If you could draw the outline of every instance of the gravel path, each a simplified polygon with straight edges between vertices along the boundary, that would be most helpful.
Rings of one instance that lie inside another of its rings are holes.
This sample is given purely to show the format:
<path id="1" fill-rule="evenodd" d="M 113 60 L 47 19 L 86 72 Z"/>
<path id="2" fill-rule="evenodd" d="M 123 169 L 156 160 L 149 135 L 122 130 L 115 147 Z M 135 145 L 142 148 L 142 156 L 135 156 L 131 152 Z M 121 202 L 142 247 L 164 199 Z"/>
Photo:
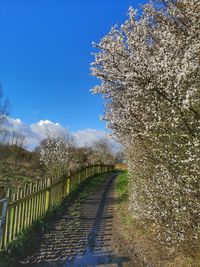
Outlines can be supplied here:
<path id="1" fill-rule="evenodd" d="M 115 255 L 112 248 L 114 216 L 114 206 L 115 202 L 114 193 L 114 180 L 117 174 L 113 174 L 101 187 L 97 192 L 80 203 L 75 203 L 68 209 L 63 217 L 55 223 L 51 225 L 50 230 L 42 238 L 41 243 L 36 251 L 31 255 L 16 265 L 16 266 L 27 267 L 33 266 L 42 267 L 49 267 L 56 266 L 66 267 L 70 266 L 74 267 L 93 266 L 129 266 L 134 267 L 131 263 L 127 255 Z"/>

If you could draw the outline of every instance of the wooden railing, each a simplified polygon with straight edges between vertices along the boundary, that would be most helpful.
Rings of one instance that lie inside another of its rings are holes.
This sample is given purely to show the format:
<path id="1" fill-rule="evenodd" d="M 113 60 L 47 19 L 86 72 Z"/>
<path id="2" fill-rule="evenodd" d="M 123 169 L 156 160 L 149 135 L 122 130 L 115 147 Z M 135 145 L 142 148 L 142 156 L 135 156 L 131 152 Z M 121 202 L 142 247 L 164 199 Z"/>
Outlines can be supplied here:
<path id="1" fill-rule="evenodd" d="M 7 244 L 14 240 L 19 232 L 31 226 L 33 222 L 44 216 L 47 211 L 52 207 L 61 202 L 64 198 L 68 196 L 71 191 L 84 180 L 96 174 L 108 172 L 113 170 L 113 166 L 109 165 L 95 165 L 80 169 L 75 172 L 65 176 L 57 181 L 53 181 L 49 178 L 26 185 L 24 188 L 19 188 L 14 194 L 8 191 L 7 195 L 4 199 L 0 200 L 2 215 L 0 218 L 0 241 L 1 239 L 0 249 L 6 248 Z"/>

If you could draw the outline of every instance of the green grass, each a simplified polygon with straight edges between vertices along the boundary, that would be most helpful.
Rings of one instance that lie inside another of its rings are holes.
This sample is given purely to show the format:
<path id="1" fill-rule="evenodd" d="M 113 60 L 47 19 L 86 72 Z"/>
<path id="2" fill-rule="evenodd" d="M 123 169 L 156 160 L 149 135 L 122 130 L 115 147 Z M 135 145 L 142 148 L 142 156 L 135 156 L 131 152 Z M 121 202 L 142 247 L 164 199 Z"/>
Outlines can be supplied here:
<path id="1" fill-rule="evenodd" d="M 124 201 L 127 201 L 128 199 L 128 173 L 127 171 L 123 171 L 117 178 L 116 184 L 117 194 L 117 202 L 120 203 Z"/>
<path id="2" fill-rule="evenodd" d="M 117 191 L 118 195 L 123 195 L 123 194 L 128 192 L 128 172 L 126 171 L 122 172 L 117 178 Z"/>
<path id="3" fill-rule="evenodd" d="M 103 174 L 95 175 L 87 179 L 74 189 L 66 199 L 64 199 L 62 203 L 50 209 L 44 217 L 37 221 L 29 228 L 23 231 L 17 236 L 16 240 L 9 244 L 6 250 L 0 252 L 0 267 L 12 267 L 16 266 L 15 262 L 26 255 L 30 253 L 37 247 L 41 239 L 42 234 L 48 231 L 50 224 L 54 221 L 59 219 L 64 213 L 67 207 L 74 205 L 76 211 L 80 206 L 80 202 L 98 189 L 101 184 L 109 177 L 111 173 L 107 173 Z"/>
<path id="4" fill-rule="evenodd" d="M 124 171 L 117 177 L 116 184 L 117 205 L 116 207 L 119 221 L 118 226 L 118 233 L 120 233 L 125 243 L 132 243 L 132 240 L 134 240 L 134 252 L 139 251 L 138 257 L 140 258 L 140 255 L 143 255 L 142 260 L 145 258 L 146 259 L 144 264 L 148 264 L 152 266 L 175 267 L 173 266 L 182 267 L 200 267 L 200 246 L 199 244 L 198 252 L 191 256 L 191 248 L 184 253 L 179 251 L 173 254 L 164 248 L 163 248 L 161 244 L 156 241 L 155 237 L 152 233 L 152 225 L 146 224 L 142 224 L 131 217 L 128 211 L 129 202 L 128 195 L 129 188 L 128 185 L 128 172 Z"/>
<path id="5" fill-rule="evenodd" d="M 125 207 L 124 209 L 124 205 L 128 206 L 128 171 L 123 171 L 117 178 L 116 184 L 117 202 L 117 207 L 120 217 L 121 223 L 124 225 L 130 225 L 133 223 L 133 219 L 132 218 L 127 211 L 127 210 Z"/>

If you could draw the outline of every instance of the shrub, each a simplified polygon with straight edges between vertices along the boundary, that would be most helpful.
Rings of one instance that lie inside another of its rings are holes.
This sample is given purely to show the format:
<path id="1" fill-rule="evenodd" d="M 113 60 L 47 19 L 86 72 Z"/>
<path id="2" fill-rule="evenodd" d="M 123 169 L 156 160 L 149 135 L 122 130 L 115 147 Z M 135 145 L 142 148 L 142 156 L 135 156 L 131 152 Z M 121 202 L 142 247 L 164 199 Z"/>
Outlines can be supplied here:
<path id="1" fill-rule="evenodd" d="M 113 27 L 109 34 L 102 39 L 99 44 L 94 44 L 99 50 L 95 55 L 95 61 L 92 65 L 92 74 L 101 80 L 101 84 L 93 88 L 93 93 L 99 93 L 103 95 L 106 103 L 105 119 L 115 135 L 123 144 L 128 158 L 130 172 L 134 178 L 130 179 L 130 209 L 134 217 L 144 221 L 149 221 L 155 225 L 156 235 L 165 245 L 177 245 L 184 242 L 190 242 L 194 245 L 194 240 L 198 238 L 200 233 L 200 189 L 199 185 L 200 173 L 200 74 L 199 70 L 200 54 L 200 44 L 199 40 L 200 26 L 199 14 L 200 10 L 199 0 L 188 1 L 184 0 L 165 0 L 144 5 L 142 13 L 138 13 L 130 7 L 129 12 L 129 19 L 120 27 Z"/>

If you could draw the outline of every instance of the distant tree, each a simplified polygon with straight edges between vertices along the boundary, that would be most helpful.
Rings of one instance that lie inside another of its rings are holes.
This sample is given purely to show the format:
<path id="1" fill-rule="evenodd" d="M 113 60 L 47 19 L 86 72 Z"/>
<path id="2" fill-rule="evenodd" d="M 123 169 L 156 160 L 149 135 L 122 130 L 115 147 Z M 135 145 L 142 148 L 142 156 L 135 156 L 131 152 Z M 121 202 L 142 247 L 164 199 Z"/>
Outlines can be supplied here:
<path id="1" fill-rule="evenodd" d="M 93 163 L 89 160 L 91 159 L 91 155 L 93 154 L 93 151 L 91 147 L 84 146 L 86 147 L 77 147 L 76 146 L 75 151 L 76 158 L 77 166 L 80 166 L 78 167 L 90 165 Z"/>
<path id="2" fill-rule="evenodd" d="M 5 101 L 3 97 L 3 92 L 1 86 L 0 88 L 0 141 L 2 141 L 6 132 L 6 130 L 4 126 L 4 124 L 8 115 L 9 101 L 6 99 Z"/>
<path id="3" fill-rule="evenodd" d="M 124 163 L 125 159 L 125 156 L 123 151 L 121 150 L 120 150 L 116 152 L 114 156 L 115 156 L 115 162 L 118 163 Z"/>
<path id="4" fill-rule="evenodd" d="M 91 153 L 89 156 L 89 160 L 91 163 L 108 164 L 112 164 L 115 162 L 115 158 L 112 145 L 110 141 L 106 138 L 102 138 L 94 142 L 93 143 L 91 147 Z"/>
<path id="5" fill-rule="evenodd" d="M 9 133 L 9 144 L 12 146 L 18 147 L 25 148 L 26 144 L 26 136 L 21 133 L 14 131 L 13 131 Z"/>
<path id="6" fill-rule="evenodd" d="M 12 158 L 14 165 L 15 169 L 15 171 L 18 165 L 19 161 L 21 161 L 24 154 L 24 150 L 26 145 L 26 136 L 21 133 L 15 132 L 17 131 L 11 131 L 13 132 L 8 132 L 6 133 L 7 139 L 6 137 L 7 143 L 7 150 L 8 148 L 11 152 L 12 150 Z"/>

